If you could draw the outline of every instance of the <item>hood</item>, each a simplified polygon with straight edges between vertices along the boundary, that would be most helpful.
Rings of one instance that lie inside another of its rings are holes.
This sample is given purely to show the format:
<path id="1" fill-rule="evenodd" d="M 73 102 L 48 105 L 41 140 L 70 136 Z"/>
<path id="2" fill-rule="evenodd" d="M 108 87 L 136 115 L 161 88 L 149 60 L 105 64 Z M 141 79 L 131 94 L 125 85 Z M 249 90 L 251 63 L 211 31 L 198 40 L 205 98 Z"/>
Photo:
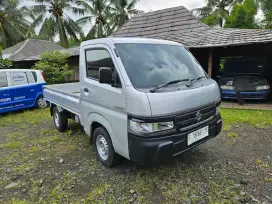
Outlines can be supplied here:
<path id="1" fill-rule="evenodd" d="M 158 93 L 160 92 L 152 93 L 146 93 L 149 100 L 151 111 L 152 116 L 157 116 L 173 114 L 195 108 L 212 103 L 218 102 L 220 99 L 220 91 L 218 86 L 215 81 L 210 79 L 211 80 L 205 80 L 205 82 L 200 83 L 196 84 L 189 89 L 185 90 L 170 92 L 166 92 Z"/>

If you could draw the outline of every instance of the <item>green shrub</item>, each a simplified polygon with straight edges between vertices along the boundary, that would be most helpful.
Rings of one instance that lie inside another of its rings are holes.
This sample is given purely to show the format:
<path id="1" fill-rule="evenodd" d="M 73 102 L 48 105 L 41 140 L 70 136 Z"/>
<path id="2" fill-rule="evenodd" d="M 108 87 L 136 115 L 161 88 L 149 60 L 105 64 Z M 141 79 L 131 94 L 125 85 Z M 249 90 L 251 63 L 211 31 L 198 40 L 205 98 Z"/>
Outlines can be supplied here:
<path id="1" fill-rule="evenodd" d="M 12 67 L 12 61 L 8 59 L 3 59 L 2 56 L 2 47 L 0 47 L 0 69 L 6 69 Z"/>
<path id="2" fill-rule="evenodd" d="M 40 61 L 39 61 L 34 65 L 33 69 L 40 70 L 44 73 L 46 80 L 49 84 L 58 83 L 64 82 L 68 77 L 72 75 L 72 71 L 70 70 L 68 65 L 67 62 L 69 55 L 68 53 L 62 53 L 59 51 L 46 51 L 40 55 Z"/>

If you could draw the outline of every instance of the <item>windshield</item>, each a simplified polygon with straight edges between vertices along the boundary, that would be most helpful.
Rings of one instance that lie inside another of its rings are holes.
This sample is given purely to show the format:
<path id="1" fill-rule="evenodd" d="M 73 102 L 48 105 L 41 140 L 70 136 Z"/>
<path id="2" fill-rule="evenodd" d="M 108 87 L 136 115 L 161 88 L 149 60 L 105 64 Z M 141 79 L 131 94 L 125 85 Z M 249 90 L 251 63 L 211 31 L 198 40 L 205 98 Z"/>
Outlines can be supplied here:
<path id="1" fill-rule="evenodd" d="M 116 47 L 119 54 L 132 84 L 137 88 L 149 88 L 157 86 L 161 84 L 169 82 L 175 80 L 192 79 L 203 76 L 206 76 L 205 73 L 199 64 L 192 55 L 191 53 L 181 46 L 161 44 L 131 44 L 116 44 Z"/>
<path id="2" fill-rule="evenodd" d="M 243 59 L 226 59 L 224 66 L 223 73 L 224 74 L 261 74 L 264 72 L 265 66 L 265 60 L 244 59 Z"/>

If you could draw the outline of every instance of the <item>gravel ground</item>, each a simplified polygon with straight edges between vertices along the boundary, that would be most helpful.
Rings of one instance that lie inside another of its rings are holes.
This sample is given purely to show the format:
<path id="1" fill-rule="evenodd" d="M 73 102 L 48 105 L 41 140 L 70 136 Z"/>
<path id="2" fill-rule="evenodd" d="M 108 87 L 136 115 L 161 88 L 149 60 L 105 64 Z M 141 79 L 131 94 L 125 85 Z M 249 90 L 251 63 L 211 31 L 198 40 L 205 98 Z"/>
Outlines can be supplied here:
<path id="1" fill-rule="evenodd" d="M 0 177 L 0 203 L 14 203 L 18 204 L 31 203 L 189 203 L 272 203 L 272 127 L 260 128 L 256 125 L 242 124 L 232 124 L 225 128 L 222 134 L 197 148 L 178 157 L 170 164 L 146 168 L 138 167 L 133 163 L 124 159 L 118 167 L 111 169 L 105 168 L 97 161 L 88 137 L 81 132 L 78 124 L 70 124 L 70 130 L 62 134 L 57 132 L 54 128 L 52 120 L 49 115 L 48 110 L 34 110 L 0 117 Z M 231 110 L 224 114 L 229 119 Z M 257 112 L 266 117 L 268 113 Z"/>

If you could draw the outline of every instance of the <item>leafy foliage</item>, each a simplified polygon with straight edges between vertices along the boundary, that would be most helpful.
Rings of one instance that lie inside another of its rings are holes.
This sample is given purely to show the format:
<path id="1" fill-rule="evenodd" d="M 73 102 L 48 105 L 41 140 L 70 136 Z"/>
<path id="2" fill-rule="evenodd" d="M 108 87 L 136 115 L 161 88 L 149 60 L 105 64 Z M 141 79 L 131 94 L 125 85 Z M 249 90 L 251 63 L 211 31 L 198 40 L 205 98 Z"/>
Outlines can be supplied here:
<path id="1" fill-rule="evenodd" d="M 69 68 L 67 61 L 69 54 L 56 51 L 50 52 L 48 51 L 40 55 L 41 59 L 41 60 L 34 65 L 33 69 L 42 70 L 45 76 L 48 83 L 55 83 L 64 82 L 67 78 L 68 77 L 72 75 L 72 71 Z"/>
<path id="2" fill-rule="evenodd" d="M 144 12 L 136 9 L 135 10 L 136 2 L 137 4 L 138 0 L 111 0 L 113 5 L 113 15 L 110 20 L 112 26 L 112 30 L 116 30 L 115 29 L 120 27 L 128 21 L 131 16 Z"/>
<path id="3" fill-rule="evenodd" d="M 0 69 L 6 69 L 11 67 L 12 65 L 12 64 L 11 60 L 7 59 L 3 59 L 2 56 L 2 49 L 0 46 Z"/>
<path id="4" fill-rule="evenodd" d="M 224 25 L 224 21 L 229 17 L 230 11 L 234 6 L 238 4 L 243 2 L 243 0 L 206 0 L 207 4 L 207 5 L 201 8 L 195 9 L 194 8 L 193 13 L 195 13 L 197 17 L 201 19 L 203 23 L 207 24 L 211 26 L 216 26 L 223 27 Z"/>
<path id="5" fill-rule="evenodd" d="M 265 27 L 269 29 L 272 29 L 272 1 L 270 0 L 259 0 L 261 5 L 262 10 L 264 14 L 265 18 L 264 23 L 265 21 Z"/>
<path id="6" fill-rule="evenodd" d="M 91 24 L 92 26 L 87 35 L 86 38 L 87 39 L 99 38 L 108 36 L 111 32 L 115 30 L 121 26 L 132 16 L 141 12 L 134 7 L 139 0 L 77 0 L 76 3 L 78 6 L 83 7 L 87 14 L 89 14 L 81 18 L 77 22 L 78 24 L 83 26 L 87 24 Z"/>
<path id="7" fill-rule="evenodd" d="M 78 36 L 83 36 L 81 29 L 69 16 L 65 11 L 72 11 L 73 13 L 82 15 L 84 14 L 84 10 L 73 5 L 73 0 L 35 0 L 36 4 L 31 7 L 31 16 L 35 19 L 32 23 L 32 27 L 37 27 L 41 25 L 41 30 L 40 28 L 39 34 L 43 39 L 52 40 L 58 35 L 60 39 L 60 43 L 64 48 L 68 48 L 68 36 L 78 41 Z"/>
<path id="8" fill-rule="evenodd" d="M 85 16 L 79 19 L 77 22 L 80 25 L 84 25 L 87 23 L 92 24 L 92 26 L 87 35 L 87 39 L 99 38 L 104 37 L 110 34 L 112 30 L 109 23 L 109 19 L 111 15 L 111 10 L 112 8 L 108 0 L 77 0 L 76 3 L 79 6 L 83 7 L 88 15 Z"/>
<path id="9" fill-rule="evenodd" d="M 230 16 L 227 19 L 225 25 L 225 27 L 230 28 L 244 28 L 251 29 L 256 28 L 258 27 L 255 21 L 255 17 L 257 13 L 257 6 L 255 1 L 253 0 L 245 0 L 244 3 L 239 5 L 240 4 L 235 5 L 232 11 Z"/>
<path id="10" fill-rule="evenodd" d="M 29 27 L 29 23 L 25 18 L 27 8 L 19 8 L 19 0 L 0 0 L 0 44 L 5 48 L 6 48 L 15 44 L 25 39 Z"/>

